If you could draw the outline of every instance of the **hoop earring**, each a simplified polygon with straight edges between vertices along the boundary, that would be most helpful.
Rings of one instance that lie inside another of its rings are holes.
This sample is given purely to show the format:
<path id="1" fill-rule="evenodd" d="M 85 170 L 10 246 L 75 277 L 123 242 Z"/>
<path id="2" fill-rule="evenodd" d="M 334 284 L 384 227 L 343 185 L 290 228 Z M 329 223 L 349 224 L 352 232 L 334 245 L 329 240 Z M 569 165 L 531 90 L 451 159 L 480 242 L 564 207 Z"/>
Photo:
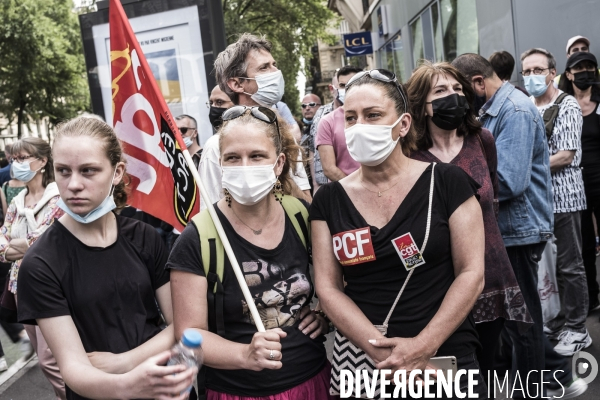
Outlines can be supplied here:
<path id="1" fill-rule="evenodd" d="M 273 193 L 275 197 L 276 200 L 282 204 L 282 199 L 284 195 L 282 185 L 279 179 L 277 179 L 273 189 Z"/>
<path id="2" fill-rule="evenodd" d="M 231 203 L 232 199 L 230 194 L 228 190 L 225 188 L 224 187 L 225 200 L 227 203 L 229 208 L 231 208 Z"/>

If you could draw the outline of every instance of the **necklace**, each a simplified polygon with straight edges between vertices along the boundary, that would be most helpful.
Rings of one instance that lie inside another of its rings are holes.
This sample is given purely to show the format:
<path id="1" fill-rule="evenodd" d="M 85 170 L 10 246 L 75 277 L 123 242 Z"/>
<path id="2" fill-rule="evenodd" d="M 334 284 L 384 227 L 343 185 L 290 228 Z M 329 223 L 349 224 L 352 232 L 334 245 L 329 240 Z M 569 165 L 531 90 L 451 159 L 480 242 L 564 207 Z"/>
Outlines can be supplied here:
<path id="1" fill-rule="evenodd" d="M 231 210 L 239 221 L 252 231 L 254 235 L 259 235 L 261 234 L 263 229 L 266 224 L 261 228 L 257 230 L 256 230 L 252 228 L 243 221 L 235 212 L 233 208 L 231 208 Z"/>
<path id="2" fill-rule="evenodd" d="M 396 186 L 401 180 L 399 178 L 398 181 L 388 188 L 384 190 L 380 190 L 376 191 L 371 190 L 366 187 L 363 182 L 362 173 L 361 175 L 360 182 L 364 189 L 365 189 L 370 192 L 379 194 L 378 195 L 378 197 L 382 197 L 382 193 L 384 193 L 389 190 Z"/>

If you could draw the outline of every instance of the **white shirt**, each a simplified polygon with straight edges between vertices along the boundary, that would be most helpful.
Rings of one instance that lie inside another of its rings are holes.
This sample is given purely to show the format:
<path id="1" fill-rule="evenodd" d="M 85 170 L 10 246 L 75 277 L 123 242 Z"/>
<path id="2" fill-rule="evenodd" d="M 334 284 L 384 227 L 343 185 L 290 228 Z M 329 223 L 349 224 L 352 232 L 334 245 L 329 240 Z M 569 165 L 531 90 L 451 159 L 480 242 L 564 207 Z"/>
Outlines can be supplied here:
<path id="1" fill-rule="evenodd" d="M 204 143 L 202 157 L 199 166 L 199 173 L 201 181 L 207 191 L 208 199 L 202 199 L 200 209 L 205 209 L 207 200 L 212 204 L 224 197 L 222 186 L 222 170 L 220 164 L 219 139 L 219 135 L 214 135 Z M 297 176 L 290 171 L 290 175 L 294 181 L 301 190 L 310 190 L 310 185 L 302 161 L 302 155 L 299 151 L 298 158 Z"/>

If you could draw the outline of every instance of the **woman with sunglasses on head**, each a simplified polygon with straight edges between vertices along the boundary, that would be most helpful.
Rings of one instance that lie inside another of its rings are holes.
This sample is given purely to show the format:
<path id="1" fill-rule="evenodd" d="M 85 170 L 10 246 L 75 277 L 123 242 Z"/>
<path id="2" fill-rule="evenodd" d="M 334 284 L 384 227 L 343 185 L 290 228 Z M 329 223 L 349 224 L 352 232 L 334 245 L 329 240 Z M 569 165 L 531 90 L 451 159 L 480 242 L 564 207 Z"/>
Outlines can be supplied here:
<path id="1" fill-rule="evenodd" d="M 218 201 L 214 207 L 241 268 L 266 330 L 262 333 L 257 332 L 229 260 L 225 257 L 222 275 L 218 275 L 217 292 L 213 295 L 214 276 L 206 273 L 207 264 L 217 263 L 208 249 L 201 244 L 208 232 L 196 220 L 187 226 L 175 245 L 169 259 L 176 336 L 189 327 L 198 329 L 204 337 L 203 347 L 208 400 L 248 399 L 328 399 L 329 370 L 322 336 L 329 328 L 324 316 L 311 312 L 309 306 L 314 292 L 309 270 L 307 223 L 304 219 L 297 219 L 307 228 L 299 232 L 293 217 L 288 216 L 288 203 L 294 204 L 307 215 L 305 204 L 289 195 L 292 183 L 289 170 L 294 167 L 298 148 L 284 123 L 279 122 L 273 110 L 262 107 L 234 106 L 223 113 L 223 124 L 219 131 L 220 162 L 223 170 L 222 184 L 226 197 Z M 213 303 L 222 304 L 222 309 L 214 307 Z"/>
<path id="2" fill-rule="evenodd" d="M 11 168 L 12 176 L 16 179 L 25 183 L 26 189 L 14 197 L 7 209 L 4 224 L 0 230 L 0 262 L 12 262 L 9 279 L 8 290 L 19 300 L 26 292 L 17 293 L 17 282 L 23 257 L 30 252 L 30 246 L 47 230 L 54 220 L 64 214 L 56 204 L 59 198 L 58 188 L 54 180 L 54 171 L 50 145 L 41 138 L 28 137 L 20 140 L 13 145 L 11 150 L 14 160 Z M 57 398 L 65 399 L 65 387 L 57 364 L 45 341 L 38 327 L 30 325 L 25 325 L 25 329 L 38 356 L 42 370 L 52 386 Z M 18 309 L 22 305 L 18 301 Z"/>
<path id="3" fill-rule="evenodd" d="M 587 209 L 581 213 L 582 255 L 587 277 L 589 300 L 589 311 L 600 309 L 599 294 L 600 290 L 596 278 L 596 248 L 593 216 L 600 222 L 600 82 L 597 58 L 590 52 L 578 52 L 571 55 L 567 60 L 565 72 L 559 83 L 559 89 L 570 95 L 574 96 L 581 108 L 583 117 L 583 121 L 581 137 L 581 164 L 587 205 Z"/>
<path id="4" fill-rule="evenodd" d="M 475 95 L 471 85 L 457 69 L 448 63 L 432 63 L 425 61 L 413 73 L 406 85 L 414 126 L 418 132 L 417 151 L 411 154 L 411 158 L 426 162 L 449 163 L 460 167 L 479 184 L 478 199 L 483 213 L 485 237 L 485 286 L 472 311 L 481 344 L 478 355 L 483 375 L 487 377 L 487 371 L 493 369 L 493 363 L 499 337 L 505 320 L 529 323 L 533 322 L 524 304 L 522 294 L 511 265 L 497 224 L 498 198 L 497 156 L 494 138 L 488 130 L 482 128 L 470 105 L 474 103 Z"/>
<path id="5" fill-rule="evenodd" d="M 406 95 L 393 73 L 385 70 L 359 72 L 347 83 L 345 102 L 346 137 L 350 154 L 361 164 L 359 169 L 342 180 L 322 186 L 311 205 L 311 213 L 316 289 L 324 312 L 337 328 L 336 343 L 348 340 L 371 358 L 378 369 L 405 370 L 407 376 L 415 369 L 425 370 L 434 355 L 456 357 L 458 369 L 479 369 L 475 354 L 478 343 L 471 309 L 483 287 L 483 225 L 480 207 L 475 196 L 478 185 L 459 168 L 446 164 L 425 163 L 407 157 L 416 147 L 416 137 Z M 485 398 L 486 388 L 482 378 L 472 390 Z M 459 382 L 463 391 L 468 381 L 465 375 Z"/>
<path id="6" fill-rule="evenodd" d="M 79 117 L 57 126 L 52 152 L 60 201 L 56 203 L 65 214 L 57 220 L 31 248 L 24 258 L 19 276 L 19 319 L 24 323 L 37 324 L 56 358 L 66 385 L 67 399 L 143 398 L 164 399 L 187 399 L 187 393 L 180 394 L 192 384 L 195 368 L 187 369 L 183 365 L 164 366 L 171 354 L 168 350 L 175 342 L 172 325 L 161 331 L 161 314 L 169 324 L 172 320 L 171 296 L 168 271 L 164 269 L 168 256 L 160 236 L 151 226 L 139 221 L 117 215 L 113 210 L 124 207 L 128 198 L 123 181 L 125 167 L 121 146 L 113 129 L 103 121 L 88 117 Z"/>

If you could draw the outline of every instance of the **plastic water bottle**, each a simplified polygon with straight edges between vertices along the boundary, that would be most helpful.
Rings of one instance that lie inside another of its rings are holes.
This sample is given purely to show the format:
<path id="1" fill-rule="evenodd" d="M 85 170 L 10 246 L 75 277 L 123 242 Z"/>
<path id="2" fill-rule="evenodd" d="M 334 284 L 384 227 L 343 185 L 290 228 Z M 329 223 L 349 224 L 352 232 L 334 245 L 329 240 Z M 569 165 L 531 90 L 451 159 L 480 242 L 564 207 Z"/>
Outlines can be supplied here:
<path id="1" fill-rule="evenodd" d="M 201 368 L 203 361 L 203 354 L 201 346 L 203 342 L 203 338 L 200 333 L 193 329 L 186 329 L 183 333 L 181 340 L 171 349 L 172 355 L 167 364 L 168 366 L 175 365 L 184 365 L 189 368 L 196 367 Z M 191 392 L 191 386 L 181 393 Z"/>

